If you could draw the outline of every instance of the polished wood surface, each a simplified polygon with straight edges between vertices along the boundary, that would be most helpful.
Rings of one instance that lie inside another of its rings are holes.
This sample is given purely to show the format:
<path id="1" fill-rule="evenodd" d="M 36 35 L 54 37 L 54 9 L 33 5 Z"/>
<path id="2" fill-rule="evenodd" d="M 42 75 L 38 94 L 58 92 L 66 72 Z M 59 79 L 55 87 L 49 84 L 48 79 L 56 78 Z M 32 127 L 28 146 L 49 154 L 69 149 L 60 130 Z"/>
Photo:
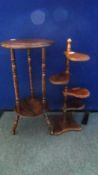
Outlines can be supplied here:
<path id="1" fill-rule="evenodd" d="M 66 93 L 66 90 L 64 90 L 63 95 L 66 96 L 71 96 L 79 98 L 83 99 L 81 98 L 86 98 L 90 96 L 90 93 L 88 89 L 84 88 L 77 87 L 77 88 L 68 89 Z"/>
<path id="2" fill-rule="evenodd" d="M 67 72 L 63 72 L 61 73 L 60 73 L 56 75 L 51 76 L 49 79 L 50 82 L 55 85 L 63 85 L 68 84 L 68 83 L 70 79 L 70 74 Z"/>
<path id="3" fill-rule="evenodd" d="M 90 58 L 88 55 L 80 53 L 78 53 L 70 51 L 71 52 L 65 51 L 64 53 L 67 59 L 69 59 L 71 61 L 88 61 Z"/>
<path id="4" fill-rule="evenodd" d="M 59 135 L 65 132 L 72 131 L 80 131 L 81 129 L 81 125 L 79 124 L 73 119 L 72 114 L 71 112 L 67 112 L 65 116 L 65 113 L 64 115 L 54 116 L 51 117 L 50 120 L 52 126 L 50 132 L 51 135 Z"/>
<path id="5" fill-rule="evenodd" d="M 54 44 L 54 41 L 53 40 L 39 39 L 14 39 L 6 41 L 0 43 L 1 46 L 5 48 L 9 48 L 20 49 L 35 48 L 49 47 L 50 46 Z"/>

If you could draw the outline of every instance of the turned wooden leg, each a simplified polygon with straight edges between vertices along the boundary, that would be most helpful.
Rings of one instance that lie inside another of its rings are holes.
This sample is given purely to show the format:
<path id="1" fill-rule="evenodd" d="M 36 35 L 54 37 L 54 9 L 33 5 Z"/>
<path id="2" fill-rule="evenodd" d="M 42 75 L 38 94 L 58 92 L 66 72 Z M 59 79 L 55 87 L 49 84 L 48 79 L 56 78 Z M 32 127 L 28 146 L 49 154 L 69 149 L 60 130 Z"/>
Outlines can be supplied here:
<path id="1" fill-rule="evenodd" d="M 43 112 L 47 111 L 46 110 L 46 52 L 45 48 L 42 48 L 42 98 L 43 108 Z"/>
<path id="2" fill-rule="evenodd" d="M 89 112 L 85 112 L 84 116 L 82 120 L 82 124 L 86 125 L 88 122 L 89 116 Z"/>
<path id="3" fill-rule="evenodd" d="M 27 53 L 28 64 L 29 72 L 29 76 L 30 88 L 30 92 L 32 97 L 34 97 L 34 92 L 33 85 L 32 72 L 32 63 L 31 54 L 31 50 L 29 49 L 28 48 Z"/>
<path id="4" fill-rule="evenodd" d="M 16 133 L 16 128 L 17 128 L 20 117 L 21 116 L 17 115 L 12 128 L 12 134 L 15 135 Z"/>
<path id="5" fill-rule="evenodd" d="M 16 106 L 16 111 L 19 112 L 20 112 L 20 103 L 19 92 L 18 83 L 17 76 L 16 65 L 15 50 L 14 49 L 10 49 L 11 58 L 12 72 L 13 79 L 14 89 L 15 94 Z M 13 135 L 15 135 L 17 126 L 18 124 L 19 116 L 17 113 L 16 119 L 13 125 L 12 130 Z"/>
<path id="6" fill-rule="evenodd" d="M 49 118 L 47 113 L 44 113 L 44 117 L 46 122 L 48 126 L 49 132 L 52 136 L 53 134 L 53 126 Z"/>
<path id="7" fill-rule="evenodd" d="M 14 49 L 10 49 L 11 58 L 12 72 L 13 79 L 14 89 L 15 95 L 16 105 L 16 109 L 19 113 L 20 109 L 20 101 L 19 92 L 18 81 L 17 77 L 16 64 L 15 51 Z"/>

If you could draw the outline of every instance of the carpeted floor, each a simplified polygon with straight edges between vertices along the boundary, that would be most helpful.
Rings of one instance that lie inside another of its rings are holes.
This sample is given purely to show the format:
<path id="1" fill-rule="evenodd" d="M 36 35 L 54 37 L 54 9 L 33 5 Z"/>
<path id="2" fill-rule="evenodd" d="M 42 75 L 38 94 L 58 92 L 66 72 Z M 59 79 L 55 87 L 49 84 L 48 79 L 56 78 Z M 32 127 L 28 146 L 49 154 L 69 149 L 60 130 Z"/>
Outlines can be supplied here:
<path id="1" fill-rule="evenodd" d="M 0 175 L 97 175 L 98 173 L 98 114 L 94 113 L 90 114 L 90 118 L 87 126 L 83 126 L 81 132 L 68 132 L 62 135 L 58 136 L 51 136 L 48 134 L 48 130 L 43 118 L 31 119 L 32 118 L 26 119 L 21 119 L 19 125 L 16 136 L 11 135 L 10 130 L 15 116 L 15 112 L 5 112 L 0 120 Z M 76 114 L 76 119 L 80 121 L 82 114 Z"/>

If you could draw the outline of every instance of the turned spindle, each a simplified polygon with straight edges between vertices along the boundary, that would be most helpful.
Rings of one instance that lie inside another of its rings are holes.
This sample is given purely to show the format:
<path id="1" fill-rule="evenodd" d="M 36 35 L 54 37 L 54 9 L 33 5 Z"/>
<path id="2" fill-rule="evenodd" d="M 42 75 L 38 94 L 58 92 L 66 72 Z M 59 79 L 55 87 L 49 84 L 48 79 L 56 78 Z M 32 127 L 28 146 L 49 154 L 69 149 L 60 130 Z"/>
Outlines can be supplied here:
<path id="1" fill-rule="evenodd" d="M 20 104 L 19 91 L 18 82 L 17 78 L 16 65 L 15 52 L 15 50 L 14 49 L 10 49 L 11 59 L 12 71 L 13 81 L 15 94 L 16 104 L 16 110 L 19 111 L 20 111 Z"/>
<path id="2" fill-rule="evenodd" d="M 68 91 L 68 84 L 69 82 L 65 85 L 64 91 L 65 91 L 65 96 L 64 96 L 64 109 L 63 109 L 64 110 L 64 113 L 66 113 L 67 112 L 67 91 Z M 67 40 L 67 47 L 66 47 L 66 52 L 70 52 L 71 51 L 71 43 L 72 43 L 72 40 L 70 38 Z M 65 71 L 67 73 L 70 75 L 70 61 L 68 59 L 66 59 L 66 68 Z M 66 120 L 66 118 L 67 117 L 66 114 L 65 114 L 65 120 Z M 69 81 L 71 81 L 69 80 Z"/>
<path id="3" fill-rule="evenodd" d="M 43 107 L 43 111 L 47 110 L 46 109 L 46 52 L 45 48 L 42 48 L 42 99 Z"/>
<path id="4" fill-rule="evenodd" d="M 32 73 L 32 64 L 31 53 L 31 49 L 27 49 L 27 54 L 28 64 L 29 72 L 29 76 L 30 88 L 31 96 L 34 97 L 34 91 L 33 86 Z"/>
<path id="5" fill-rule="evenodd" d="M 20 109 L 20 105 L 19 90 L 17 76 L 16 63 L 15 54 L 15 50 L 14 49 L 10 49 L 11 60 L 12 70 L 13 81 L 14 87 L 15 96 L 16 102 L 16 112 L 19 113 Z M 12 127 L 12 133 L 15 134 L 16 132 L 16 130 L 20 116 L 17 114 L 16 113 L 16 118 Z"/>

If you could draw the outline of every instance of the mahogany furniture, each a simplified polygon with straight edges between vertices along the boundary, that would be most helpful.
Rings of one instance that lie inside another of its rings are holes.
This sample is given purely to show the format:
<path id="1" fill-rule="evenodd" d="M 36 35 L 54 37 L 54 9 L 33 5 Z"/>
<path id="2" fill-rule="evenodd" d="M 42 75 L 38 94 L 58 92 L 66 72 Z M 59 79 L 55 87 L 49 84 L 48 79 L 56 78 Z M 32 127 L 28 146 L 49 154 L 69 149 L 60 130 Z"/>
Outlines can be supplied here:
<path id="1" fill-rule="evenodd" d="M 19 40 L 13 39 L 14 40 L 5 41 L 1 43 L 1 45 L 2 47 L 10 49 L 10 55 L 11 59 L 12 71 L 13 81 L 15 94 L 16 104 L 16 119 L 13 125 L 12 129 L 12 133 L 15 134 L 19 119 L 24 116 L 29 116 L 36 117 L 41 114 L 44 114 L 44 116 L 48 125 L 50 124 L 46 113 L 47 109 L 46 94 L 46 56 L 46 48 L 52 46 L 54 43 L 55 42 L 51 40 L 39 39 L 28 39 L 24 40 L 24 39 Z M 19 86 L 17 77 L 16 60 L 15 49 L 25 49 L 27 50 L 27 54 L 28 64 L 29 74 L 30 90 L 31 96 L 26 98 L 27 99 L 20 99 L 19 92 Z M 36 98 L 34 94 L 33 82 L 32 77 L 32 64 L 31 53 L 31 49 L 35 49 L 33 48 L 40 48 L 42 51 L 42 72 L 42 98 L 40 99 Z"/>
<path id="2" fill-rule="evenodd" d="M 70 39 L 68 39 L 67 42 L 67 48 L 64 54 L 66 57 L 66 68 L 64 72 L 57 74 L 59 75 L 54 75 L 49 78 L 50 82 L 54 85 L 65 85 L 64 92 L 63 90 L 64 102 L 63 111 L 63 115 L 59 116 L 54 116 L 50 118 L 50 122 L 52 126 L 51 133 L 51 134 L 58 135 L 64 133 L 62 132 L 71 131 L 80 131 L 81 129 L 81 125 L 76 122 L 73 118 L 71 110 L 80 110 L 84 108 L 86 106 L 82 103 L 82 99 L 86 98 L 90 96 L 90 94 L 89 90 L 85 88 L 77 87 L 69 89 L 68 86 L 68 85 L 70 81 L 70 61 L 76 62 L 83 61 L 81 62 L 87 61 L 91 58 L 88 55 L 84 54 L 78 53 L 71 51 L 71 44 L 72 40 Z M 68 97 L 72 97 L 71 98 L 68 102 Z M 73 103 L 72 101 L 73 98 Z"/>

